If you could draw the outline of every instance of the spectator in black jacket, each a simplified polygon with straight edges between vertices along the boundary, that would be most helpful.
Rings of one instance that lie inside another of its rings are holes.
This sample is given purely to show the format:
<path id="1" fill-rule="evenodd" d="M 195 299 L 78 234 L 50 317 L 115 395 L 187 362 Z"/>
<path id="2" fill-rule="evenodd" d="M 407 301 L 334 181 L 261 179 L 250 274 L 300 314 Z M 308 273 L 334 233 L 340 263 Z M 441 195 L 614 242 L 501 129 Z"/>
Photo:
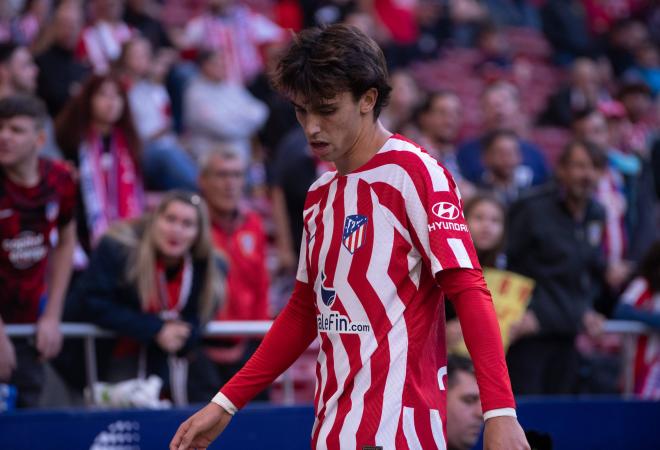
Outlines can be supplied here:
<path id="1" fill-rule="evenodd" d="M 569 393 L 573 390 L 578 366 L 578 356 L 574 343 L 577 333 L 584 329 L 591 335 L 599 335 L 604 317 L 592 310 L 602 288 L 602 276 L 606 268 L 602 247 L 605 214 L 602 206 L 592 199 L 598 178 L 598 168 L 604 164 L 604 155 L 590 144 L 575 142 L 568 145 L 559 159 L 557 170 L 557 183 L 542 188 L 512 206 L 509 223 L 508 262 L 511 270 L 534 279 L 536 284 L 528 310 L 513 339 L 519 339 L 509 348 L 508 361 L 513 389 L 518 394 L 540 394 Z"/>
<path id="2" fill-rule="evenodd" d="M 136 377 L 141 348 L 146 350 L 147 375 L 155 374 L 168 381 L 168 359 L 185 357 L 195 350 L 203 324 L 212 317 L 223 292 L 223 286 L 218 263 L 211 244 L 208 214 L 205 204 L 198 195 L 182 191 L 172 191 L 166 194 L 154 213 L 136 222 L 118 223 L 104 236 L 93 253 L 89 267 L 76 290 L 71 301 L 82 306 L 82 318 L 116 333 L 119 337 L 113 348 L 113 357 L 107 376 L 110 381 Z"/>

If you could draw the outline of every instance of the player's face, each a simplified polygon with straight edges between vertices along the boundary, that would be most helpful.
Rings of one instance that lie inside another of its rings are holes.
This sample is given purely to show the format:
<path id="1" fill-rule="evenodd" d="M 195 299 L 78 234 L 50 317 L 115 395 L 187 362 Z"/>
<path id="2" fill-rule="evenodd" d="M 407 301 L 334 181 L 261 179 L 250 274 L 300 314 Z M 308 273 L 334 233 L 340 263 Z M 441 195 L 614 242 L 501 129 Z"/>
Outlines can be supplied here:
<path id="1" fill-rule="evenodd" d="M 124 104 L 123 98 L 120 94 L 120 89 L 118 85 L 112 82 L 108 81 L 103 83 L 92 97 L 92 112 L 94 121 L 100 124 L 107 125 L 113 125 L 119 120 L 123 112 Z"/>
<path id="2" fill-rule="evenodd" d="M 463 450 L 471 449 L 477 441 L 480 435 L 483 421 L 478 388 L 475 377 L 471 374 L 464 372 L 457 372 L 455 381 L 447 392 L 447 430 L 448 446 L 452 448 Z"/>
<path id="3" fill-rule="evenodd" d="M 204 197 L 207 201 L 211 210 L 216 213 L 223 214 L 233 213 L 237 210 L 240 201 L 242 197 L 245 184 L 245 165 L 239 157 L 229 159 L 216 155 L 210 157 L 205 170 L 200 177 L 199 184 Z"/>
<path id="4" fill-rule="evenodd" d="M 158 213 L 155 219 L 153 234 L 156 247 L 158 252 L 166 258 L 175 259 L 181 258 L 190 250 L 198 235 L 199 231 L 199 227 L 197 211 L 195 207 L 184 202 L 175 200 L 170 202 L 162 212 Z"/>
<path id="5" fill-rule="evenodd" d="M 341 93 L 319 105 L 312 105 L 300 96 L 296 96 L 292 99 L 295 109 L 297 118 L 303 130 L 314 155 L 324 161 L 333 162 L 341 172 L 343 167 L 351 167 L 350 161 L 361 148 L 358 143 L 366 128 L 373 125 L 373 107 L 377 97 L 373 88 L 356 101 L 351 93 L 347 91 Z"/>
<path id="6" fill-rule="evenodd" d="M 495 204 L 491 201 L 481 201 L 472 208 L 469 215 L 466 218 L 471 235 L 476 249 L 480 251 L 490 251 L 500 244 L 502 240 L 504 231 L 504 215 L 502 210 Z"/>
<path id="7" fill-rule="evenodd" d="M 14 167 L 36 156 L 43 145 L 45 141 L 45 136 L 42 130 L 38 128 L 35 122 L 32 118 L 25 116 L 16 116 L 11 118 L 0 120 L 0 164 L 4 167 Z"/>

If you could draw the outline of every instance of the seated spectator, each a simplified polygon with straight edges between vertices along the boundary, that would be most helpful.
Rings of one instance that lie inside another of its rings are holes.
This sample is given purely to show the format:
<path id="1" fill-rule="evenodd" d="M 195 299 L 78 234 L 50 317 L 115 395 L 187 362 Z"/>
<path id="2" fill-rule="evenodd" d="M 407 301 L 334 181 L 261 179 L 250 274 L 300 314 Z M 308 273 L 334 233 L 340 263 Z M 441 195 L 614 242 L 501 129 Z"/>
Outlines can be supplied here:
<path id="1" fill-rule="evenodd" d="M 650 327 L 655 331 L 660 330 L 660 240 L 652 245 L 640 265 L 637 276 L 623 293 L 615 315 L 617 319 L 638 321 Z M 637 346 L 633 371 L 634 393 L 645 399 L 660 400 L 660 335 L 654 333 L 649 335 L 642 335 L 637 338 Z"/>
<path id="2" fill-rule="evenodd" d="M 191 84 L 186 91 L 184 103 L 184 121 L 193 153 L 199 158 L 218 140 L 235 148 L 246 163 L 251 157 L 251 139 L 268 118 L 268 109 L 266 105 L 252 96 L 244 86 L 229 80 L 222 51 L 209 51 L 200 53 L 199 62 L 201 73 Z"/>
<path id="3" fill-rule="evenodd" d="M 401 69 L 392 73 L 390 77 L 390 84 L 392 89 L 389 102 L 383 110 L 379 118 L 385 128 L 394 132 L 402 132 L 404 128 L 413 117 L 414 109 L 418 104 L 420 100 L 420 92 L 416 83 L 408 71 Z"/>
<path id="4" fill-rule="evenodd" d="M 588 28 L 588 18 L 581 0 L 549 0 L 541 7 L 541 16 L 543 32 L 555 50 L 555 59 L 561 64 L 569 64 L 574 58 L 583 56 L 590 57 L 595 55 L 597 48 L 596 43 Z"/>
<path id="5" fill-rule="evenodd" d="M 492 192 L 502 202 L 508 206 L 520 196 L 521 192 L 530 187 L 533 180 L 533 174 L 530 168 L 522 164 L 522 158 L 519 140 L 518 136 L 513 132 L 508 130 L 500 130 L 489 133 L 485 136 L 482 144 L 483 150 L 482 156 L 484 172 L 478 186 Z"/>
<path id="6" fill-rule="evenodd" d="M 540 123 L 550 125 L 565 127 L 570 127 L 575 113 L 591 108 L 596 108 L 600 102 L 609 100 L 610 96 L 604 85 L 596 62 L 587 58 L 578 58 L 572 63 L 570 83 L 563 87 L 549 99 L 544 111 L 539 119 Z"/>
<path id="7" fill-rule="evenodd" d="M 0 44 L 0 98 L 21 93 L 26 94 L 35 92 L 37 85 L 38 68 L 34 63 L 33 59 L 27 47 L 11 43 Z"/>
<path id="8" fill-rule="evenodd" d="M 449 354 L 447 361 L 447 450 L 469 450 L 473 448 L 479 439 L 483 426 L 483 419 L 479 391 L 472 362 L 468 358 Z"/>
<path id="9" fill-rule="evenodd" d="M 209 206 L 212 226 L 211 230 L 214 247 L 222 254 L 227 255 L 228 268 L 226 301 L 222 308 L 217 311 L 216 320 L 266 320 L 270 319 L 268 294 L 269 280 L 266 264 L 266 252 L 267 238 L 259 215 L 244 205 L 246 165 L 242 159 L 228 148 L 216 148 L 205 155 L 200 162 L 201 173 L 199 182 L 201 191 Z M 217 364 L 221 379 L 219 385 L 227 381 L 240 369 L 255 350 L 259 342 L 248 339 L 222 339 L 212 341 L 206 352 L 210 359 Z"/>
<path id="10" fill-rule="evenodd" d="M 500 129 L 509 129 L 521 136 L 525 135 L 527 124 L 520 105 L 519 92 L 513 84 L 506 82 L 498 82 L 486 88 L 482 95 L 483 119 L 483 129 L 485 134 Z M 460 145 L 457 152 L 457 159 L 461 172 L 467 180 L 473 183 L 477 183 L 482 179 L 484 170 L 482 159 L 482 138 L 478 137 L 467 141 Z M 547 179 L 548 173 L 546 162 L 540 151 L 535 145 L 521 138 L 519 141 L 523 165 L 529 167 L 533 174 L 533 185 L 542 184 Z"/>
<path id="11" fill-rule="evenodd" d="M 114 221 L 139 217 L 144 209 L 144 198 L 140 159 L 141 149 L 140 141 L 134 126 L 127 98 L 118 79 L 110 75 L 101 76 L 95 75 L 86 82 L 79 94 L 71 99 L 56 120 L 56 138 L 65 156 L 77 168 L 80 188 L 80 206 L 78 210 L 78 239 L 87 255 Z"/>
<path id="12" fill-rule="evenodd" d="M 27 47 L 10 43 L 0 44 L 0 99 L 9 96 L 17 94 L 26 95 L 34 95 L 37 88 L 38 69 Z M 60 158 L 61 155 L 54 138 L 53 124 L 51 118 L 48 116 L 44 124 L 44 129 L 46 133 L 46 142 L 42 149 L 42 155 L 54 158 Z"/>
<path id="13" fill-rule="evenodd" d="M 638 79 L 648 85 L 651 90 L 652 96 L 657 97 L 660 92 L 660 49 L 650 41 L 640 46 L 635 53 L 636 65 L 624 73 L 624 78 L 629 79 Z"/>
<path id="14" fill-rule="evenodd" d="M 605 51 L 608 58 L 612 65 L 614 76 L 619 77 L 635 65 L 635 55 L 638 49 L 642 46 L 649 40 L 649 32 L 642 22 L 631 18 L 624 18 L 614 23 L 608 33 L 605 45 Z"/>
<path id="15" fill-rule="evenodd" d="M 157 50 L 163 47 L 171 47 L 172 43 L 167 32 L 164 27 L 162 22 L 159 17 L 160 10 L 160 6 L 156 6 L 151 0 L 127 0 L 123 17 L 124 22 L 131 27 L 136 30 L 145 38 L 149 41 L 153 48 Z"/>
<path id="16" fill-rule="evenodd" d="M 510 208 L 507 253 L 509 269 L 533 279 L 536 283 L 526 315 L 511 338 L 514 342 L 509 349 L 507 356 L 513 390 L 519 394 L 544 394 L 571 393 L 575 387 L 579 360 L 574 341 L 578 332 L 585 330 L 592 336 L 599 335 L 604 318 L 593 310 L 594 305 L 603 289 L 603 276 L 607 267 L 602 251 L 602 240 L 605 223 L 605 211 L 593 198 L 599 174 L 597 168 L 602 167 L 604 155 L 591 144 L 574 142 L 566 147 L 559 159 L 557 169 L 557 183 L 541 188 L 522 199 Z"/>
<path id="17" fill-rule="evenodd" d="M 83 29 L 77 48 L 77 57 L 90 65 L 96 74 L 103 74 L 109 71 L 113 62 L 119 58 L 122 45 L 133 36 L 134 32 L 122 19 L 124 0 L 92 0 L 90 4 L 94 19 L 91 24 Z"/>
<path id="18" fill-rule="evenodd" d="M 247 85 L 264 69 L 264 63 L 260 54 L 261 47 L 279 41 L 285 36 L 282 29 L 263 15 L 252 11 L 245 5 L 234 0 L 208 0 L 204 13 L 194 18 L 187 24 L 183 33 L 175 39 L 177 45 L 180 49 L 191 51 L 198 54 L 205 51 L 213 51 L 220 59 L 226 73 L 223 78 L 230 82 Z"/>
<path id="19" fill-rule="evenodd" d="M 124 45 L 118 68 L 123 81 L 127 88 L 127 93 L 135 126 L 142 141 L 143 149 L 142 161 L 144 169 L 145 183 L 149 189 L 162 191 L 178 188 L 192 190 L 197 190 L 197 167 L 194 160 L 180 144 L 173 128 L 170 99 L 163 82 L 170 65 L 167 54 L 153 56 L 151 45 L 145 38 L 133 38 Z"/>
<path id="20" fill-rule="evenodd" d="M 474 189 L 470 183 L 464 180 L 461 175 L 456 157 L 456 145 L 462 121 L 461 99 L 454 93 L 450 91 L 440 91 L 428 94 L 413 116 L 415 124 L 419 130 L 419 136 L 417 140 L 427 152 L 447 168 L 457 182 L 463 196 L 468 198 Z"/>
<path id="21" fill-rule="evenodd" d="M 477 36 L 477 47 L 481 54 L 481 58 L 475 67 L 475 71 L 480 74 L 483 79 L 500 79 L 506 77 L 508 72 L 511 70 L 513 62 L 505 33 L 493 24 L 487 24 L 481 27 Z"/>
<path id="22" fill-rule="evenodd" d="M 654 116 L 654 111 L 650 88 L 644 82 L 632 81 L 630 82 L 625 82 L 618 93 L 618 100 L 624 105 L 630 125 L 626 131 L 624 138 L 624 151 L 634 153 L 646 160 L 649 160 L 651 140 L 657 120 Z"/>
<path id="23" fill-rule="evenodd" d="M 42 32 L 50 17 L 52 0 L 25 0 L 21 13 L 17 18 L 16 26 L 19 31 L 19 38 L 14 41 L 27 46 L 32 47 L 35 42 Z"/>
<path id="24" fill-rule="evenodd" d="M 120 222 L 113 225 L 104 236 L 92 254 L 90 264 L 73 293 L 70 302 L 82 305 L 82 319 L 115 332 L 118 338 L 113 346 L 112 357 L 100 361 L 103 373 L 109 381 L 120 381 L 138 376 L 139 365 L 147 364 L 144 376 L 155 374 L 162 378 L 176 404 L 186 404 L 185 380 L 170 372 L 197 348 L 203 327 L 213 316 L 223 291 L 219 265 L 210 240 L 209 220 L 206 206 L 198 195 L 183 191 L 172 191 L 165 195 L 154 212 L 132 222 Z"/>
<path id="25" fill-rule="evenodd" d="M 55 11 L 51 22 L 46 29 L 50 39 L 45 45 L 44 51 L 37 55 L 36 61 L 39 71 L 37 82 L 37 93 L 45 102 L 48 107 L 49 113 L 54 117 L 60 112 L 70 97 L 74 96 L 80 88 L 82 83 L 89 73 L 89 69 L 77 60 L 75 56 L 75 51 L 83 21 L 82 11 L 74 4 L 64 2 Z"/>
<path id="26" fill-rule="evenodd" d="M 76 199 L 76 189 L 71 173 L 62 164 L 38 157 L 46 139 L 44 125 L 48 117 L 44 105 L 32 96 L 11 96 L 0 99 L 0 235 L 2 239 L 0 250 L 0 373 L 0 383 L 7 382 L 16 386 L 18 391 L 18 407 L 38 407 L 45 376 L 43 362 L 59 354 L 62 342 L 62 336 L 59 329 L 64 297 L 71 276 L 75 238 L 75 225 L 74 214 Z M 4 331 L 4 323 L 36 323 L 36 336 L 10 341 Z"/>
<path id="27" fill-rule="evenodd" d="M 541 22 L 538 7 L 536 3 L 523 1 L 511 0 L 483 0 L 482 3 L 487 7 L 490 20 L 499 27 L 521 27 L 541 30 Z"/>

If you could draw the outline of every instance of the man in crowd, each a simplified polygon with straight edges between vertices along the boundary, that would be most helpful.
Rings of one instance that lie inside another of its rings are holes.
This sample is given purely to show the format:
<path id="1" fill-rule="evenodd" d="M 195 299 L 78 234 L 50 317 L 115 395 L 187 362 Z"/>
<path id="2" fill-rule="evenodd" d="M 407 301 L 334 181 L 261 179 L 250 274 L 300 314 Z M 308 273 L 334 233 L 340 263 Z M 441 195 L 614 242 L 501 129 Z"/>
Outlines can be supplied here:
<path id="1" fill-rule="evenodd" d="M 447 370 L 447 450 L 470 450 L 474 447 L 480 436 L 483 425 L 483 418 L 478 387 L 472 363 L 468 358 L 452 354 L 448 355 Z"/>
<path id="2" fill-rule="evenodd" d="M 74 210 L 76 195 L 75 184 L 68 170 L 58 163 L 38 157 L 45 140 L 44 126 L 47 116 L 44 105 L 34 97 L 11 96 L 0 100 L 0 283 L 0 381 L 18 386 L 18 407 L 34 407 L 38 405 L 44 379 L 43 362 L 56 356 L 61 349 L 62 337 L 59 329 L 64 297 L 71 273 L 75 236 Z M 4 324 L 29 323 L 36 324 L 36 336 L 11 342 L 4 330 Z"/>
<path id="3" fill-rule="evenodd" d="M 599 168 L 604 166 L 604 155 L 590 143 L 573 142 L 567 146 L 559 159 L 557 169 L 557 183 L 541 188 L 523 198 L 511 207 L 508 249 L 507 253 L 510 270 L 532 278 L 536 283 L 528 310 L 512 340 L 518 339 L 510 348 L 507 355 L 514 391 L 518 394 L 568 394 L 574 390 L 578 366 L 578 354 L 574 344 L 576 335 L 583 330 L 592 335 L 599 335 L 604 318 L 593 310 L 594 304 L 601 294 L 606 266 L 602 250 L 602 242 L 605 223 L 605 213 L 601 205 L 593 199 L 599 176 Z"/>

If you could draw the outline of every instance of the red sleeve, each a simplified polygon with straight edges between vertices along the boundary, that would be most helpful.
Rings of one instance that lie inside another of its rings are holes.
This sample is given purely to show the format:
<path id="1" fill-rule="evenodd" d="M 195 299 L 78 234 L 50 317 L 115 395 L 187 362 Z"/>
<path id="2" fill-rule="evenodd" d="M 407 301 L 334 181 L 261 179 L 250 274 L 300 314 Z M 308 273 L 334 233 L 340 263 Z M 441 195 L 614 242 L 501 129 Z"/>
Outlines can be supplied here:
<path id="1" fill-rule="evenodd" d="M 437 273 L 437 281 L 449 299 L 453 302 L 461 327 L 466 345 L 473 361 L 482 405 L 483 412 L 501 408 L 516 408 L 505 359 L 499 326 L 493 305 L 491 296 L 483 277 L 481 270 L 473 269 L 455 269 Z"/>
<path id="2" fill-rule="evenodd" d="M 289 302 L 274 322 L 271 328 L 254 354 L 245 365 L 226 385 L 222 387 L 221 392 L 239 409 L 270 384 L 294 362 L 308 347 L 317 335 L 316 314 L 313 292 L 309 285 L 298 281 Z"/>

